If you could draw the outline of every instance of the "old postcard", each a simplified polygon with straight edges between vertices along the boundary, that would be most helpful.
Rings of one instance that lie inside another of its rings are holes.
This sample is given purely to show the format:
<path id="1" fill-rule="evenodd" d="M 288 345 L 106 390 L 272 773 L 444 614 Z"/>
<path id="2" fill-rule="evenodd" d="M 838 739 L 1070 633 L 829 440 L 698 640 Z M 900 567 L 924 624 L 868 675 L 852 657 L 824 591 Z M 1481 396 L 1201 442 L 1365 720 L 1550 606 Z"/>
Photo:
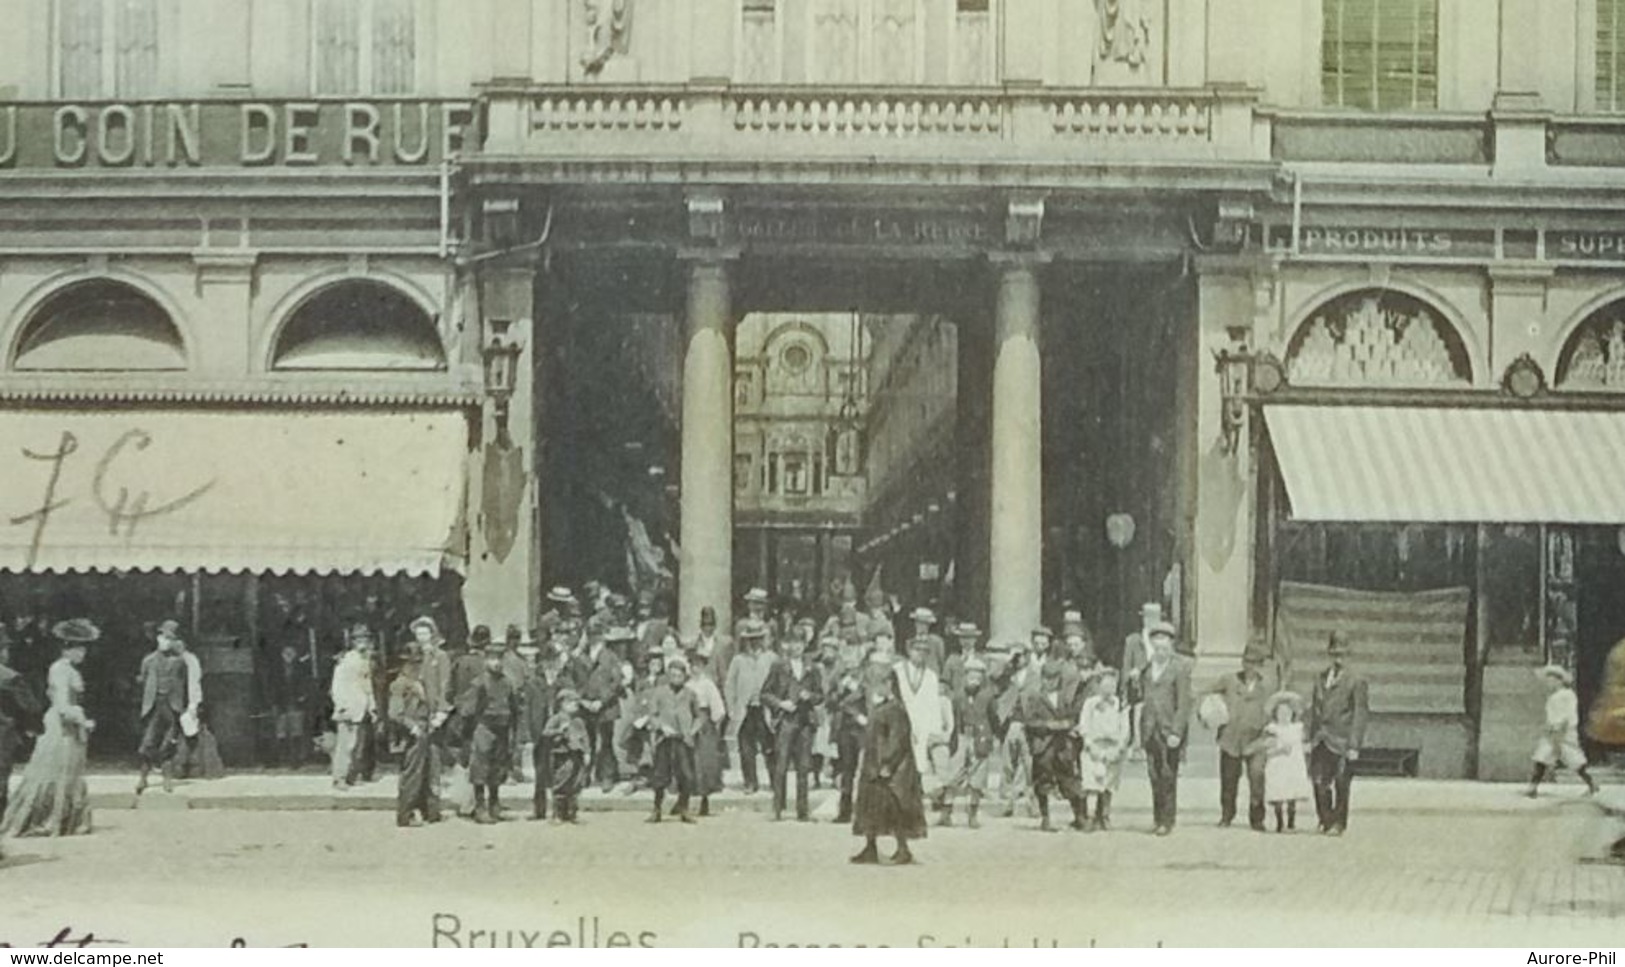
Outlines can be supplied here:
<path id="1" fill-rule="evenodd" d="M 0 943 L 14 946 L 915 947 L 1606 945 L 1625 920 L 1625 0 L 0 0 Z"/>

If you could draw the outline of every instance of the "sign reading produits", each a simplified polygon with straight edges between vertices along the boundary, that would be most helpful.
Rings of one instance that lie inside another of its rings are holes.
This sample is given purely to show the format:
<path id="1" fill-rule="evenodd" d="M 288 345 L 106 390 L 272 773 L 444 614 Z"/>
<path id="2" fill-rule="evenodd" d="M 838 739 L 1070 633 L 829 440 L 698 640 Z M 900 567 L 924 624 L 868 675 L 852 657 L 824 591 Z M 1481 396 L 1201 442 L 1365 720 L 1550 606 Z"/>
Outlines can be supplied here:
<path id="1" fill-rule="evenodd" d="M 1511 228 L 1501 231 L 1498 243 L 1496 229 L 1448 229 L 1306 225 L 1299 229 L 1297 256 L 1312 258 L 1354 257 L 1398 261 L 1526 259 L 1559 262 L 1625 262 L 1625 233 L 1620 232 Z M 1269 249 L 1284 253 L 1293 251 L 1292 228 L 1277 224 L 1269 232 Z"/>
<path id="2" fill-rule="evenodd" d="M 202 100 L 185 102 L 35 103 L 0 107 L 0 168 L 35 169 L 196 168 L 204 167 L 397 166 L 435 165 L 461 151 L 472 141 L 474 106 L 466 101 L 348 101 L 246 102 Z"/>

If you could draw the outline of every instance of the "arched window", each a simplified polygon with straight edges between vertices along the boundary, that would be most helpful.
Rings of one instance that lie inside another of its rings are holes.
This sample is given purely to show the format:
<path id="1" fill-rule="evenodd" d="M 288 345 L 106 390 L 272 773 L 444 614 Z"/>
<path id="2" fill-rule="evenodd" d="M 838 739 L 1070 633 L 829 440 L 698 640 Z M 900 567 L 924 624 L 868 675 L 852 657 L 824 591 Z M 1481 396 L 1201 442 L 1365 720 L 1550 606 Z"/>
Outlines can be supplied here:
<path id="1" fill-rule="evenodd" d="M 1391 290 L 1366 289 L 1345 294 L 1324 304 L 1299 327 L 1287 350 L 1288 381 L 1299 386 L 1367 386 L 1414 387 L 1471 383 L 1469 355 L 1458 333 L 1437 311 L 1417 298 Z"/>
<path id="2" fill-rule="evenodd" d="M 365 279 L 335 283 L 317 292 L 296 308 L 279 335 L 273 356 L 273 368 L 281 370 L 438 370 L 446 367 L 445 353 L 433 320 L 417 303 L 389 285 Z"/>
<path id="3" fill-rule="evenodd" d="M 1610 304 L 1590 314 L 1570 337 L 1559 358 L 1556 387 L 1568 390 L 1594 390 L 1625 391 L 1625 299 Z"/>
<path id="4" fill-rule="evenodd" d="M 186 352 L 181 334 L 167 313 L 149 297 L 125 283 L 104 279 L 75 283 L 48 297 L 27 320 L 15 349 L 14 369 L 45 371 L 176 370 L 186 369 Z"/>

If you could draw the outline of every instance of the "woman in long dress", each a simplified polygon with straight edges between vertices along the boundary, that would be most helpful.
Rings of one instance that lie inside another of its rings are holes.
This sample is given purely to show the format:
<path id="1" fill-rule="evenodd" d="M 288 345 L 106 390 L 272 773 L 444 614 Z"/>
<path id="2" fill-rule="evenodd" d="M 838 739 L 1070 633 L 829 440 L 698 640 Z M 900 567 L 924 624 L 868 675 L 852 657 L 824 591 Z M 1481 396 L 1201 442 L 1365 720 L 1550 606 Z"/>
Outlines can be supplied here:
<path id="1" fill-rule="evenodd" d="M 892 836 L 898 846 L 890 861 L 895 866 L 914 862 L 907 841 L 927 836 L 921 779 L 914 757 L 914 747 L 909 716 L 899 699 L 896 675 L 878 675 L 873 683 L 858 782 L 853 823 L 854 834 L 865 837 L 865 847 L 850 861 L 860 864 L 879 864 L 877 837 Z"/>
<path id="2" fill-rule="evenodd" d="M 86 717 L 80 702 L 85 688 L 78 666 L 83 662 L 87 646 L 100 638 L 100 630 L 87 619 L 74 619 L 57 623 L 51 631 L 61 644 L 62 656 L 50 666 L 47 678 L 49 706 L 44 717 L 44 729 L 3 820 L 3 833 L 14 836 L 52 836 L 90 833 L 92 821 L 85 775 L 87 741 L 95 723 Z"/>

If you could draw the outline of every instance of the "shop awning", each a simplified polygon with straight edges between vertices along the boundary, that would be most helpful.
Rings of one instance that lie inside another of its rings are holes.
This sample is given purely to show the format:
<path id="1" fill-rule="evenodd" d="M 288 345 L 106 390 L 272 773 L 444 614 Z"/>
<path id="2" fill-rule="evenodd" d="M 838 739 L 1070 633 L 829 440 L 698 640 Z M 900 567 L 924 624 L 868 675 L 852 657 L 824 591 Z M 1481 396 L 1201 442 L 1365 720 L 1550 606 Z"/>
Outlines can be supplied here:
<path id="1" fill-rule="evenodd" d="M 455 536 L 462 513 L 467 437 L 466 419 L 459 411 L 217 411 L 155 409 L 90 413 L 48 410 L 0 412 L 0 571 L 37 572 L 131 570 L 436 575 L 460 553 Z"/>
<path id="2" fill-rule="evenodd" d="M 1625 412 L 1309 405 L 1267 405 L 1265 417 L 1290 501 L 1292 519 L 1307 521 L 1376 522 L 1501 522 L 1625 525 Z"/>

